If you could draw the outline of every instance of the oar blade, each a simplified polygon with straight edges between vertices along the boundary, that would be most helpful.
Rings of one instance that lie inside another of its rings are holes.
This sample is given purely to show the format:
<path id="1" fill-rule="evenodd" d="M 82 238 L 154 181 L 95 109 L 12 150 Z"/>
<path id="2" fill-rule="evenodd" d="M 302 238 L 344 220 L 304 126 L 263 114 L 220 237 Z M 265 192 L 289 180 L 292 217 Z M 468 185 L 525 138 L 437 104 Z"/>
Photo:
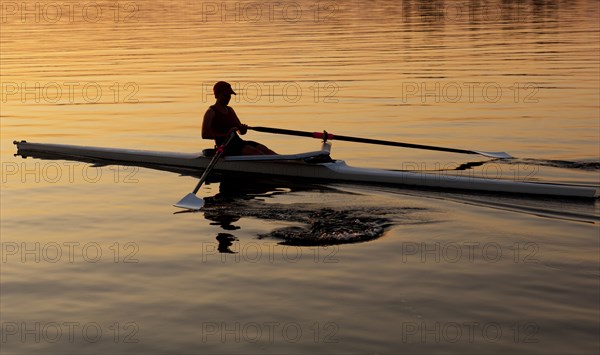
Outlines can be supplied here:
<path id="1" fill-rule="evenodd" d="M 193 193 L 189 193 L 173 206 L 184 209 L 193 210 L 200 210 L 204 205 L 204 200 L 200 198 L 199 198 Z"/>
<path id="2" fill-rule="evenodd" d="M 490 152 L 476 151 L 472 151 L 474 152 L 481 155 L 493 158 L 502 159 L 509 159 L 513 158 L 512 156 L 504 152 Z"/>

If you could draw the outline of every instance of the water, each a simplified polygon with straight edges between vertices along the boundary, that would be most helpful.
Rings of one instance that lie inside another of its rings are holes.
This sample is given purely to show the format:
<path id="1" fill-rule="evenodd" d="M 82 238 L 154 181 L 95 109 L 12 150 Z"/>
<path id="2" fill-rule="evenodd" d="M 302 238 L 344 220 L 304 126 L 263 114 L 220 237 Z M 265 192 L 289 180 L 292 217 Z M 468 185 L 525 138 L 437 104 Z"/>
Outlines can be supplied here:
<path id="1" fill-rule="evenodd" d="M 467 171 L 484 176 L 599 186 L 599 7 L 597 1 L 381 1 L 207 2 L 144 1 L 61 4 L 54 2 L 2 2 L 1 43 L 2 95 L 0 156 L 2 160 L 1 223 L 2 250 L 0 303 L 3 353 L 183 353 L 196 354 L 317 353 L 598 353 L 598 272 L 599 202 L 491 196 L 337 184 L 317 185 L 294 181 L 216 180 L 200 190 L 208 205 L 202 213 L 177 213 L 171 205 L 194 188 L 196 178 L 163 171 L 14 157 L 13 140 L 194 152 L 210 144 L 199 139 L 202 114 L 212 102 L 210 88 L 216 80 L 230 80 L 238 94 L 231 102 L 243 121 L 250 124 L 478 150 L 508 152 L 518 159 L 492 162 L 482 157 L 334 142 L 332 155 L 353 165 L 418 170 L 453 169 L 461 164 L 487 162 Z M 318 141 L 250 132 L 247 136 L 285 154 L 317 149 Z"/>

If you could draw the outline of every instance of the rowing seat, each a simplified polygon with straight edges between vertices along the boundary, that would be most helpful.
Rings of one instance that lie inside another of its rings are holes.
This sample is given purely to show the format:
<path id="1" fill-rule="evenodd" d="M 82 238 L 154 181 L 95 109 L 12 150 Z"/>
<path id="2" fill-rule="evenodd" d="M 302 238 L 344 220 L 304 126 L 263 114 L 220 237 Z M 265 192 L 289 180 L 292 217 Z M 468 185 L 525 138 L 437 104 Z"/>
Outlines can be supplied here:
<path id="1" fill-rule="evenodd" d="M 214 157 L 215 153 L 216 153 L 216 149 L 213 148 L 203 149 L 202 152 L 203 156 L 210 158 Z"/>

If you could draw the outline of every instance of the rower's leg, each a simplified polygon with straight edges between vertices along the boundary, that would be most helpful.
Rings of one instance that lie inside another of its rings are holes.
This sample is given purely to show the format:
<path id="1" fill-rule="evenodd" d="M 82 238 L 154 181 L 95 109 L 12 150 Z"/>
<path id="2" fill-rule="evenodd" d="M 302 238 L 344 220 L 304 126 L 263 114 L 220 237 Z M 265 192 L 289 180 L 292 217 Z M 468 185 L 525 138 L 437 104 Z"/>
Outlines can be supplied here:
<path id="1" fill-rule="evenodd" d="M 278 154 L 274 152 L 265 146 L 261 144 L 256 144 L 255 146 L 249 145 L 245 145 L 241 151 L 242 155 L 274 155 Z"/>
<path id="2" fill-rule="evenodd" d="M 241 151 L 241 155 L 262 155 L 265 154 L 261 152 L 261 151 L 254 147 L 249 145 L 245 145 L 242 149 Z"/>
<path id="3" fill-rule="evenodd" d="M 260 151 L 261 151 L 262 154 L 267 155 L 276 155 L 278 154 L 267 147 L 261 144 L 258 144 L 255 148 Z"/>

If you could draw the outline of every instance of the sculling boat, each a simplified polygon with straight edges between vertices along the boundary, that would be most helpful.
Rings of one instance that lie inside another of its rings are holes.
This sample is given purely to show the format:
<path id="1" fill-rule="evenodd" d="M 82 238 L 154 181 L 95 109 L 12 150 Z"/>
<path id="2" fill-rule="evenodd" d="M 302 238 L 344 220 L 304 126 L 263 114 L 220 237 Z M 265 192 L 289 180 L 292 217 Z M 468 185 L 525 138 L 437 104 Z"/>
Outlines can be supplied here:
<path id="1" fill-rule="evenodd" d="M 550 196 L 558 196 L 572 198 L 596 198 L 599 194 L 598 189 L 593 187 L 547 183 L 518 181 L 462 176 L 444 174 L 351 167 L 341 160 L 332 160 L 330 156 L 331 142 L 323 142 L 321 150 L 299 154 L 266 156 L 227 156 L 217 161 L 214 167 L 215 172 L 230 174 L 243 173 L 295 178 L 310 179 L 321 182 L 332 181 L 373 184 L 389 184 L 405 186 L 414 186 L 439 189 L 450 189 Z M 105 164 L 134 165 L 169 170 L 184 170 L 197 172 L 206 169 L 213 160 L 207 149 L 202 153 L 182 153 L 94 147 L 54 144 L 21 142 L 14 141 L 18 149 L 17 155 L 24 157 L 45 158 L 50 157 L 71 160 L 98 161 Z"/>

